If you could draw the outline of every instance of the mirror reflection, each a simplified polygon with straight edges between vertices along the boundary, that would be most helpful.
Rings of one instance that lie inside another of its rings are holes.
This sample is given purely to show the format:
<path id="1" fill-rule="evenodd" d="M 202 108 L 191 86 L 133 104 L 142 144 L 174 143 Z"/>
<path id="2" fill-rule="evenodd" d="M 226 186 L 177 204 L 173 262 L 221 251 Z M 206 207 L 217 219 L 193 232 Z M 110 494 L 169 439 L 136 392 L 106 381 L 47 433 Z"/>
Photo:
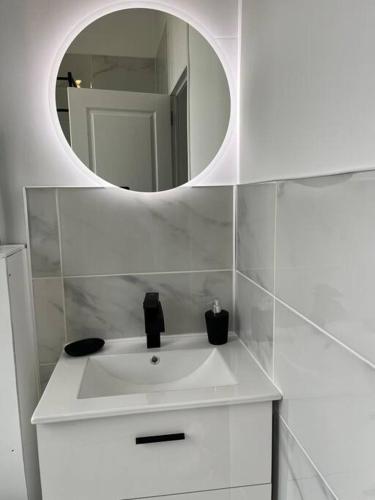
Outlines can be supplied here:
<path id="1" fill-rule="evenodd" d="M 228 83 L 222 64 L 211 46 L 201 34 L 181 19 L 157 10 L 143 9 L 126 9 L 101 17 L 80 33 L 69 47 L 60 65 L 56 86 L 56 106 L 61 127 L 72 149 L 87 167 L 107 181 L 122 188 L 146 192 L 167 190 L 186 183 L 205 169 L 215 156 L 225 137 L 230 115 L 230 97 Z"/>

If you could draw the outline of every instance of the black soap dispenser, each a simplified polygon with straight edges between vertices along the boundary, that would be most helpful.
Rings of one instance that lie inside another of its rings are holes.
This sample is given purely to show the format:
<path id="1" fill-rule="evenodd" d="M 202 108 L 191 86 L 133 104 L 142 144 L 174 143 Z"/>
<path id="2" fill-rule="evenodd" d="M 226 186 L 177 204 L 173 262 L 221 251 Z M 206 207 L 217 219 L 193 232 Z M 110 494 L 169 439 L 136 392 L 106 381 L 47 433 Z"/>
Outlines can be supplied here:
<path id="1" fill-rule="evenodd" d="M 219 300 L 215 299 L 211 310 L 206 311 L 205 315 L 208 338 L 209 342 L 214 345 L 221 345 L 226 343 L 228 339 L 229 315 L 228 311 L 221 309 L 220 305 Z"/>

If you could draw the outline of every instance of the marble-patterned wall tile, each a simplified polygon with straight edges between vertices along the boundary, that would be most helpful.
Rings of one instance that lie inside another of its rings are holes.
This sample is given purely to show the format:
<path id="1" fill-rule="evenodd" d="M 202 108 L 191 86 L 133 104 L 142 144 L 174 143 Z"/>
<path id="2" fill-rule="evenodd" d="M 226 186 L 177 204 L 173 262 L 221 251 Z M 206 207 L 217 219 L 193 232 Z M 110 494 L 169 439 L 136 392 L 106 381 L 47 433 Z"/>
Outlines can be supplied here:
<path id="1" fill-rule="evenodd" d="M 209 308 L 213 298 L 218 297 L 224 307 L 232 313 L 232 271 L 227 271 L 217 272 L 177 273 L 161 274 L 112 276 L 65 278 L 66 313 L 68 336 L 69 340 L 92 336 L 97 336 L 106 338 L 125 337 L 132 337 L 144 334 L 144 324 L 143 301 L 145 293 L 149 291 L 158 291 L 164 312 L 166 333 L 171 334 L 201 332 L 205 331 L 204 312 Z"/>
<path id="2" fill-rule="evenodd" d="M 56 204 L 56 190 L 45 188 L 27 188 L 26 193 L 27 207 L 32 271 L 33 277 L 57 276 L 61 275 L 58 222 Z"/>
<path id="3" fill-rule="evenodd" d="M 293 433 L 300 442 L 314 463 L 340 500 L 367 500 L 375 495 L 375 477 L 374 473 L 375 451 L 375 369 L 334 340 L 276 301 L 275 334 L 275 382 L 283 390 L 283 399 L 280 405 L 280 413 Z"/>
<path id="4" fill-rule="evenodd" d="M 284 423 L 280 419 L 279 426 L 279 444 L 278 463 L 277 500 L 337 500 L 321 478 L 318 472 L 311 463 L 308 458 L 290 433 Z"/>
<path id="5" fill-rule="evenodd" d="M 235 322 L 237 334 L 240 336 L 269 375 L 273 377 L 273 297 L 237 273 L 236 276 L 236 315 Z"/>
<path id="6" fill-rule="evenodd" d="M 276 184 L 269 183 L 267 184 L 251 184 L 238 187 L 237 196 L 237 230 L 236 237 L 237 261 L 236 268 L 251 278 L 269 291 L 273 293 L 274 289 L 274 247 L 275 225 L 275 202 Z"/>
<path id="7" fill-rule="evenodd" d="M 117 188 L 100 189 L 59 189 L 59 200 L 62 240 L 63 267 L 65 276 L 114 274 L 222 269 L 232 269 L 232 187 L 216 187 L 214 188 L 182 188 L 168 192 L 147 194 L 124 192 Z"/>
<path id="8" fill-rule="evenodd" d="M 282 299 L 315 323 L 373 362 L 375 362 L 375 311 L 373 297 L 375 274 L 375 234 L 374 230 L 375 210 L 375 171 L 280 183 L 278 194 L 276 294 Z"/>
<path id="9" fill-rule="evenodd" d="M 61 278 L 33 279 L 33 289 L 36 330 L 38 346 L 39 362 L 45 364 L 56 363 L 61 353 L 62 347 L 65 341 L 65 324 L 63 302 L 63 282 Z"/>

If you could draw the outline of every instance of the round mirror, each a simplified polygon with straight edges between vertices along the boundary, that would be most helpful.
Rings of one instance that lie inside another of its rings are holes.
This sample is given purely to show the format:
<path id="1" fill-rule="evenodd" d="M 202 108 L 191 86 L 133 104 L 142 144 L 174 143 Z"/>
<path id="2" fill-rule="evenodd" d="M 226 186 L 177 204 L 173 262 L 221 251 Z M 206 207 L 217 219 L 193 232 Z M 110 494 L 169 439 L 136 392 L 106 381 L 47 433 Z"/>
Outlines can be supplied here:
<path id="1" fill-rule="evenodd" d="M 64 134 L 73 151 L 88 168 L 105 180 L 124 189 L 147 192 L 168 190 L 186 183 L 205 169 L 216 155 L 225 137 L 230 117 L 230 93 L 225 71 L 214 49 L 200 33 L 183 20 L 161 11 L 148 9 L 125 9 L 101 17 L 84 29 L 70 45 L 61 62 L 56 83 L 56 106 L 60 124 Z"/>

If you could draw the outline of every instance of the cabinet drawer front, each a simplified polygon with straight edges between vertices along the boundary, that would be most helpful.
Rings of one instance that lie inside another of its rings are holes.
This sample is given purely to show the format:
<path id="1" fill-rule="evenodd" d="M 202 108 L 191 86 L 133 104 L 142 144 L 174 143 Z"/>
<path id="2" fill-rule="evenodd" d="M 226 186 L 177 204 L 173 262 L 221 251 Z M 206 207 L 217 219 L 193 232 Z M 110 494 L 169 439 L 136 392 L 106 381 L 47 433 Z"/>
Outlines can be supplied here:
<path id="1" fill-rule="evenodd" d="M 261 485 L 259 486 L 243 487 L 209 491 L 203 492 L 190 493 L 179 495 L 173 495 L 158 497 L 154 500 L 271 500 L 271 485 Z"/>
<path id="2" fill-rule="evenodd" d="M 38 425 L 38 437 L 41 472 L 44 500 L 116 500 L 190 492 L 269 483 L 271 479 L 271 403 L 208 408 L 117 417 L 53 424 Z"/>

